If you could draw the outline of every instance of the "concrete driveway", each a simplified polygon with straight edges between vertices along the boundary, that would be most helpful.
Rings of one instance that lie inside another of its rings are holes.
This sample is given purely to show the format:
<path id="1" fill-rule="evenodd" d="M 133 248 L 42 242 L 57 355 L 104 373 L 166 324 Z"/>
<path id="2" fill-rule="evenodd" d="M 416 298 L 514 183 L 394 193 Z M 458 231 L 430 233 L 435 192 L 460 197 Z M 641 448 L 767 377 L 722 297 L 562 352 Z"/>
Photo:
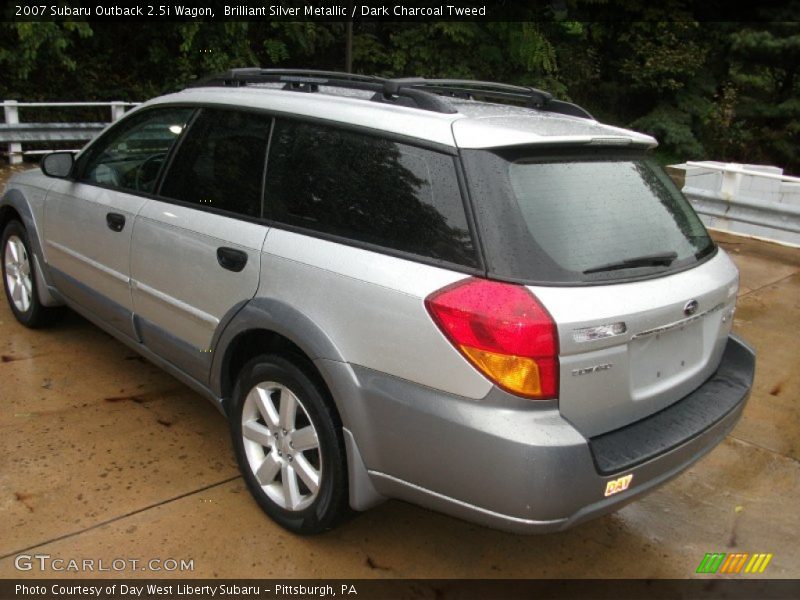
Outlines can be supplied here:
<path id="1" fill-rule="evenodd" d="M 734 328 L 758 349 L 756 386 L 742 421 L 722 445 L 678 479 L 621 511 L 560 534 L 524 538 L 483 528 L 392 500 L 327 534 L 310 538 L 293 537 L 273 524 L 252 501 L 236 469 L 224 419 L 206 401 L 73 313 L 50 330 L 28 331 L 15 322 L 4 300 L 0 309 L 0 577 L 89 576 L 93 573 L 16 570 L 15 556 L 41 554 L 67 559 L 105 561 L 106 567 L 114 559 L 193 561 L 193 571 L 144 571 L 138 566 L 94 575 L 210 577 L 334 577 L 345 578 L 390 577 L 444 578 L 499 577 L 692 577 L 705 552 L 763 552 L 775 555 L 763 576 L 800 578 L 800 513 L 800 271 L 800 250 L 724 236 L 722 242 L 739 266 L 743 277 Z"/>

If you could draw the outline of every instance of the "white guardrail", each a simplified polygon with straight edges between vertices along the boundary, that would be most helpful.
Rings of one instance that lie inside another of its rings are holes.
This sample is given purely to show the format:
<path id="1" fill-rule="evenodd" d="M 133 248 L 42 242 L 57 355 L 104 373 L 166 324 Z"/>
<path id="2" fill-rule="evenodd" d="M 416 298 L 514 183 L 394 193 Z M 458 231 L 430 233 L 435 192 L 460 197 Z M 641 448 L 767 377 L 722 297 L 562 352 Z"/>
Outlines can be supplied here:
<path id="1" fill-rule="evenodd" d="M 707 161 L 692 161 L 679 165 L 673 165 L 671 169 L 685 172 L 683 192 L 708 227 L 740 234 L 764 238 L 800 247 L 800 177 L 784 175 L 781 169 L 776 167 Z"/>
<path id="2" fill-rule="evenodd" d="M 19 102 L 12 100 L 6 100 L 2 103 L 5 122 L 0 124 L 0 144 L 7 144 L 7 155 L 9 164 L 20 164 L 26 154 L 45 154 L 51 150 L 31 150 L 23 151 L 22 144 L 28 142 L 85 142 L 92 139 L 111 122 L 115 121 L 125 114 L 126 109 L 139 104 L 121 101 L 101 102 Z M 108 107 L 111 121 L 101 122 L 50 122 L 46 123 L 20 122 L 20 109 L 33 108 L 85 108 L 88 107 Z"/>

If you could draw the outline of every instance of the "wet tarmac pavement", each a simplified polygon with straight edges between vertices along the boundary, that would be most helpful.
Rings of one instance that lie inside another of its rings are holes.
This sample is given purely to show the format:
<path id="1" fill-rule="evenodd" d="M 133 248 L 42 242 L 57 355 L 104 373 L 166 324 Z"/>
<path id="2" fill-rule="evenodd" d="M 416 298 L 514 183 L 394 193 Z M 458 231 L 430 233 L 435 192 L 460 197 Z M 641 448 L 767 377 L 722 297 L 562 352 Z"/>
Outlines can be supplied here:
<path id="1" fill-rule="evenodd" d="M 758 349 L 756 384 L 742 421 L 717 449 L 677 479 L 618 512 L 560 534 L 517 536 L 490 530 L 392 500 L 323 536 L 298 538 L 275 526 L 252 501 L 236 468 L 224 419 L 208 402 L 72 312 L 50 330 L 30 331 L 17 324 L 5 302 L 0 303 L 0 525 L 0 577 L 104 576 L 116 573 L 22 572 L 15 569 L 15 557 L 21 553 L 110 562 L 115 559 L 193 560 L 194 570 L 182 572 L 124 570 L 116 576 L 159 577 L 409 577 L 428 578 L 513 577 L 691 577 L 706 552 L 763 552 L 775 555 L 763 576 L 800 578 L 799 510 L 800 478 L 800 250 L 729 236 L 716 236 L 740 267 L 742 278 L 734 329 Z"/>

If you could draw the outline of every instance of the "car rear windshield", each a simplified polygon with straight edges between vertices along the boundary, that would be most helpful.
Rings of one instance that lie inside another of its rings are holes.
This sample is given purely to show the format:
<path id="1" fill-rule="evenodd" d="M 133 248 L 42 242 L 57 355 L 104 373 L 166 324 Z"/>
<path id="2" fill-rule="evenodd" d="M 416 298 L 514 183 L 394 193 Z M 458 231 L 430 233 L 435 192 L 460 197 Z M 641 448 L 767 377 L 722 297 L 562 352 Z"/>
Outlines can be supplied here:
<path id="1" fill-rule="evenodd" d="M 687 201 L 658 164 L 646 156 L 600 151 L 584 154 L 537 155 L 529 149 L 469 150 L 462 154 L 484 246 L 490 275 L 530 283 L 586 283 L 624 280 L 657 276 L 692 266 L 713 252 L 715 247 L 701 222 Z"/>

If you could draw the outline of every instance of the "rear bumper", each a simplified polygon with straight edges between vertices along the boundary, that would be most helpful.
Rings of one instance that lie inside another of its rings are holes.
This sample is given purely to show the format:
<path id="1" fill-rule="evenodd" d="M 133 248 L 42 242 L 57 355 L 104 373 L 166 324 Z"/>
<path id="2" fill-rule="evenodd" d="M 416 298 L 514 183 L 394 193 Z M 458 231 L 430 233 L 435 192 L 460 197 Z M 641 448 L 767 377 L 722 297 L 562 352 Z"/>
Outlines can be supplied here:
<path id="1" fill-rule="evenodd" d="M 676 448 L 701 435 L 707 429 L 724 420 L 729 413 L 741 407 L 749 394 L 752 385 L 755 360 L 753 352 L 738 340 L 729 338 L 719 366 L 715 373 L 698 388 L 679 401 L 646 418 L 614 431 L 590 438 L 589 443 L 598 472 L 605 475 L 625 471 Z"/>
<path id="2" fill-rule="evenodd" d="M 717 372 L 696 390 L 664 410 L 618 430 L 587 440 L 552 405 L 544 409 L 495 390 L 479 402 L 457 397 L 359 367 L 325 361 L 320 366 L 328 380 L 372 485 L 383 496 L 405 500 L 474 522 L 509 531 L 534 533 L 560 530 L 614 510 L 679 474 L 722 441 L 739 420 L 752 386 L 755 363 L 755 353 L 735 335 L 730 337 Z M 609 497 L 604 496 L 608 482 L 632 474 L 629 489 Z"/>

